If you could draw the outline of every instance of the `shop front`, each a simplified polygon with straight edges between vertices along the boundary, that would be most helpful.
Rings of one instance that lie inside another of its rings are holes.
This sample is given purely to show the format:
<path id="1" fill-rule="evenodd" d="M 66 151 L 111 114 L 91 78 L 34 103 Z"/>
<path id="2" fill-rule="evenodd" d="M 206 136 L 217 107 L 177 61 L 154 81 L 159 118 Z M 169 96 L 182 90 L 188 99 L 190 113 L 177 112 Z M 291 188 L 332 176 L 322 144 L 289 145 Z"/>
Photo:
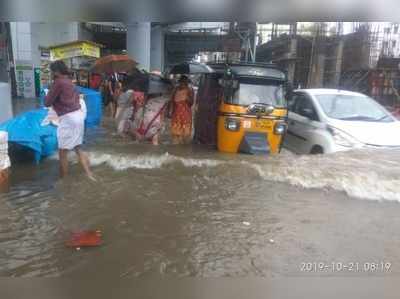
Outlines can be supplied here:
<path id="1" fill-rule="evenodd" d="M 76 41 L 68 43 L 52 46 L 48 48 L 50 52 L 50 61 L 63 60 L 72 71 L 73 80 L 78 86 L 85 87 L 89 87 L 93 86 L 90 81 L 93 76 L 90 72 L 91 67 L 93 66 L 95 62 L 100 56 L 102 45 L 89 41 Z"/>

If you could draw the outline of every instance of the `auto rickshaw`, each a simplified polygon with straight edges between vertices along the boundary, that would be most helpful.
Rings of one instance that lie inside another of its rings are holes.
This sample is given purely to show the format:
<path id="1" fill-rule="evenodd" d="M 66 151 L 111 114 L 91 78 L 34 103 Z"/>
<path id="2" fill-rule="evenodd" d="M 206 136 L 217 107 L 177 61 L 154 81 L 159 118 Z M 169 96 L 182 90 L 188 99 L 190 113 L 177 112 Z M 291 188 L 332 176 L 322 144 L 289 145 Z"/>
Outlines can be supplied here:
<path id="1" fill-rule="evenodd" d="M 282 143 L 287 127 L 287 98 L 292 92 L 285 72 L 271 64 L 229 63 L 209 65 L 215 72 L 202 75 L 197 96 L 197 112 L 195 122 L 195 133 L 194 138 L 195 142 L 203 144 L 215 144 L 220 152 L 234 153 L 265 154 L 271 153 L 275 154 L 280 152 Z"/>

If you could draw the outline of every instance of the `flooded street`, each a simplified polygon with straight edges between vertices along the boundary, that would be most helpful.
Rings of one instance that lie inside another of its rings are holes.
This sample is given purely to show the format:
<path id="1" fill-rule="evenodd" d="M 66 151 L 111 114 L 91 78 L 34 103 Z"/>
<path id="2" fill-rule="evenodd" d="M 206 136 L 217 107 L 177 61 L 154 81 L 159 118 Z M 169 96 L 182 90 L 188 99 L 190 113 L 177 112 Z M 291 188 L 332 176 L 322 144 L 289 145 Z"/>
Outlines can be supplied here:
<path id="1" fill-rule="evenodd" d="M 8 277 L 57 277 L 62 276 L 87 277 L 101 274 L 111 277 L 137 277 L 167 275 L 183 277 L 261 277 L 323 275 L 352 275 L 356 276 L 381 275 L 395 276 L 400 274 L 400 151 L 359 151 L 320 156 L 297 156 L 285 150 L 280 156 L 267 157 L 223 154 L 200 146 L 141 145 L 113 136 L 110 126 L 89 133 L 87 148 L 98 183 L 94 183 L 85 178 L 78 164 L 74 164 L 70 170 L 70 176 L 62 181 L 58 180 L 58 162 L 56 158 L 48 159 L 39 165 L 15 165 L 11 177 L 12 186 L 9 193 L 0 195 L 0 275 Z M 97 248 L 74 250 L 64 247 L 70 231 L 99 228 L 104 234 L 104 245 Z M 304 263 L 390 263 L 390 271 L 328 271 L 306 271 Z"/>

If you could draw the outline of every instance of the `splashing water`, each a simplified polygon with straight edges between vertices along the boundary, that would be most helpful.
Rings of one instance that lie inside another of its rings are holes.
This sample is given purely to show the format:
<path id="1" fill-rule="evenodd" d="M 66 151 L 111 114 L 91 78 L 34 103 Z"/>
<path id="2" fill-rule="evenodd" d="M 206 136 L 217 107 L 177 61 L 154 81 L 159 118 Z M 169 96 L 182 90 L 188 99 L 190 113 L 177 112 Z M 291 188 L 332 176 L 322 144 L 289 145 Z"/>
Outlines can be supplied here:
<path id="1" fill-rule="evenodd" d="M 141 155 L 137 156 L 121 155 L 92 152 L 88 154 L 92 165 L 95 166 L 102 164 L 106 164 L 111 167 L 116 171 L 130 169 L 128 168 L 147 169 L 157 169 L 162 167 L 165 165 L 174 163 L 178 162 L 182 163 L 186 167 L 214 167 L 219 165 L 224 162 L 222 161 L 207 159 L 194 159 L 184 158 L 172 155 L 166 153 L 162 155 Z"/>
<path id="2" fill-rule="evenodd" d="M 254 169 L 263 180 L 281 182 L 305 188 L 324 188 L 347 192 L 349 196 L 366 199 L 400 201 L 400 162 L 400 153 L 395 151 L 359 151 L 355 152 L 347 152 L 328 155 L 308 156 L 297 156 L 287 152 L 277 156 L 267 158 L 261 157 L 252 157 L 247 159 L 242 156 L 236 160 L 228 159 L 200 159 L 181 157 L 167 153 L 159 155 L 142 155 L 114 154 L 98 152 L 90 152 L 89 157 L 93 166 L 105 164 L 117 171 L 133 168 L 140 169 L 159 169 L 167 165 L 178 163 L 186 167 L 216 167 L 221 166 L 237 168 L 244 167 Z"/>
<path id="3" fill-rule="evenodd" d="M 289 183 L 293 185 L 305 188 L 327 188 L 345 192 L 350 196 L 364 199 L 400 201 L 400 164 L 392 159 L 399 155 L 390 155 L 388 160 L 388 153 L 378 152 L 348 152 L 329 155 L 309 156 L 287 156 L 274 161 L 267 165 L 257 165 L 253 163 L 243 162 L 243 164 L 253 168 L 258 172 L 261 177 L 267 180 Z M 376 157 L 373 160 L 369 157 Z"/>

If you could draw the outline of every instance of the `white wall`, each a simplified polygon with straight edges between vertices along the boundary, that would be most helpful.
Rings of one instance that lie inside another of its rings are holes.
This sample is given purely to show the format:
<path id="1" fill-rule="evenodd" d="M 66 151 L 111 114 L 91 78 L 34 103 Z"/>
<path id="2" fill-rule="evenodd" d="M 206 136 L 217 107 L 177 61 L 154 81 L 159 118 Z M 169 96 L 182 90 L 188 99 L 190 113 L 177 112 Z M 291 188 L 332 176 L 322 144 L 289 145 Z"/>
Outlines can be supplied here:
<path id="1" fill-rule="evenodd" d="M 79 26 L 78 22 L 43 22 L 38 23 L 32 23 L 32 34 L 34 38 L 38 40 L 39 45 L 46 47 L 54 45 L 73 41 L 78 40 L 79 36 Z"/>
<path id="2" fill-rule="evenodd" d="M 12 22 L 10 28 L 11 26 L 12 43 L 14 56 L 14 60 L 23 60 L 28 61 L 32 60 L 32 55 L 31 32 L 31 27 L 29 22 Z"/>
<path id="3" fill-rule="evenodd" d="M 40 66 L 40 47 L 48 47 L 53 45 L 75 41 L 80 39 L 79 33 L 80 31 L 78 22 L 37 22 L 33 23 L 25 22 L 13 22 L 11 24 L 14 58 L 16 60 L 31 61 L 36 66 Z M 84 39 L 90 37 L 85 33 L 81 34 L 86 34 Z"/>
<path id="4" fill-rule="evenodd" d="M 68 22 L 61 23 L 49 22 L 41 22 L 39 23 L 31 23 L 32 31 L 32 37 L 33 59 L 35 65 L 40 65 L 40 47 L 46 47 L 78 40 L 79 38 L 79 22 Z"/>

